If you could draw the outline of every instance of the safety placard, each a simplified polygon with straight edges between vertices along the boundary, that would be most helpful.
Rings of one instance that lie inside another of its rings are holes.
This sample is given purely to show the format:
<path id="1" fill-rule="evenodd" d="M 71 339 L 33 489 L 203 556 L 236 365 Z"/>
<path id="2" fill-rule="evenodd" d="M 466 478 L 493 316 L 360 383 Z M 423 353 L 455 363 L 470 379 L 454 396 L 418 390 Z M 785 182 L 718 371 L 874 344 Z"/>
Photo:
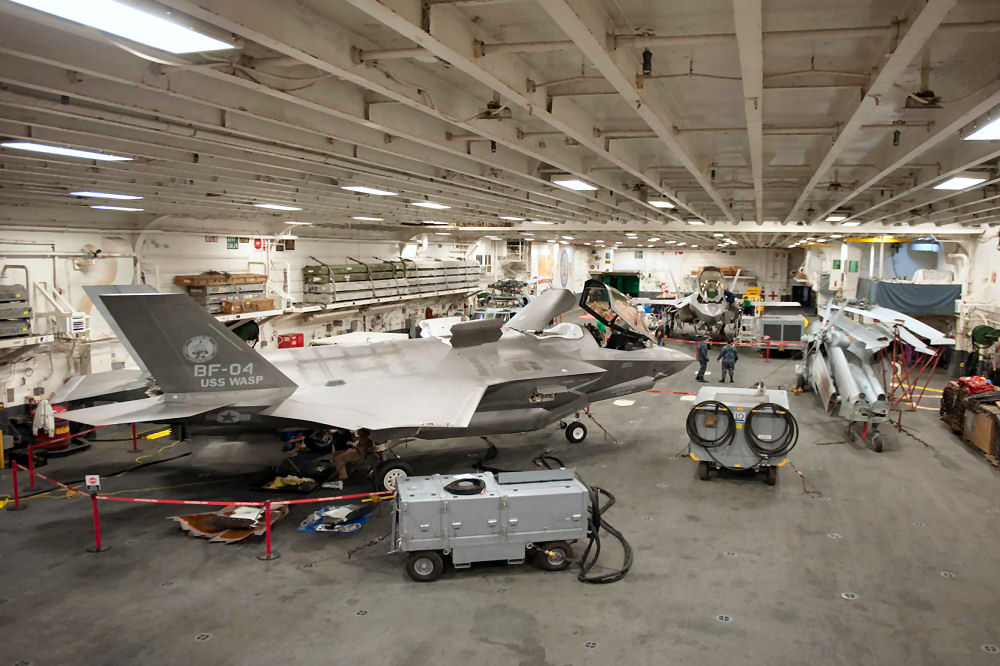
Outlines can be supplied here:
<path id="1" fill-rule="evenodd" d="M 96 491 L 100 489 L 100 476 L 95 474 L 88 474 L 90 475 L 85 475 L 84 484 L 88 490 Z"/>

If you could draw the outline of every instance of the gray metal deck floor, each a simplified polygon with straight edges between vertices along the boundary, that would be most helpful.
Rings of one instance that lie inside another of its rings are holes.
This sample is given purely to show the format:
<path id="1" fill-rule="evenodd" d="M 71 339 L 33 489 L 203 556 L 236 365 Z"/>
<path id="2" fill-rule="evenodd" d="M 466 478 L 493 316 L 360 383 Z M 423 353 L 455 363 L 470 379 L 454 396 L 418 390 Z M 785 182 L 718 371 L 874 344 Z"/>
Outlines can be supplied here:
<path id="1" fill-rule="evenodd" d="M 593 412 L 623 444 L 606 443 L 595 427 L 582 445 L 569 445 L 557 430 L 500 438 L 499 467 L 524 468 L 546 446 L 620 499 L 606 517 L 624 532 L 635 548 L 635 568 L 625 581 L 609 586 L 583 586 L 572 572 L 548 573 L 526 566 L 491 565 L 447 573 L 435 584 L 416 585 L 405 576 L 402 556 L 387 557 L 381 544 L 347 559 L 345 551 L 385 532 L 388 510 L 354 537 L 297 533 L 294 527 L 312 508 L 298 507 L 274 529 L 278 561 L 259 562 L 260 541 L 230 546 L 189 538 L 166 518 L 184 507 L 105 503 L 101 512 L 108 552 L 90 555 L 90 506 L 85 499 L 32 498 L 28 511 L 0 514 L 0 664 L 304 664 L 327 663 L 368 664 L 738 664 L 1000 664 L 983 646 L 1000 644 L 1000 585 L 995 562 L 1000 549 L 1000 473 L 945 429 L 931 410 L 906 415 L 904 424 L 923 440 L 890 433 L 883 455 L 845 441 L 843 423 L 822 413 L 813 394 L 790 397 L 803 434 L 791 458 L 822 497 L 809 496 L 789 465 L 782 468 L 777 487 L 732 473 L 701 483 L 693 461 L 676 455 L 684 449 L 682 421 L 691 403 L 666 393 L 643 393 L 628 407 L 599 403 Z M 106 481 L 105 491 L 201 483 L 148 493 L 144 496 L 210 499 L 257 498 L 242 479 L 218 482 L 199 477 L 183 459 Z M 449 442 L 450 454 L 422 442 L 407 453 L 419 472 L 462 471 L 483 451 L 480 441 Z M 78 472 L 125 467 L 131 460 L 124 444 L 107 444 L 99 450 L 48 465 L 44 472 L 75 479 Z M 774 360 L 768 364 L 744 357 L 736 370 L 740 386 L 766 375 L 769 388 L 792 384 L 793 362 Z M 696 391 L 693 369 L 658 385 L 659 390 Z M 9 490 L 9 469 L 0 474 L 0 493 Z M 618 563 L 618 548 L 609 546 L 605 562 Z"/>

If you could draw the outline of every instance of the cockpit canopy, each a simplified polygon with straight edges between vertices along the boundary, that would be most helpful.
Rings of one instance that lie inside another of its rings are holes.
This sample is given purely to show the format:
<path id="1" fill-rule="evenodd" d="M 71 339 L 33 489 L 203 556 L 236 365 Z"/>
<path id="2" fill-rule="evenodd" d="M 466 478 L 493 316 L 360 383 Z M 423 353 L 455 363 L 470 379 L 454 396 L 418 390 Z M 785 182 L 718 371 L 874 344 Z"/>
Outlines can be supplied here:
<path id="1" fill-rule="evenodd" d="M 723 275 L 720 269 L 716 267 L 706 267 L 699 273 L 698 280 L 698 287 L 699 293 L 703 300 L 709 302 L 720 302 L 724 297 Z"/>
<path id="2" fill-rule="evenodd" d="M 580 304 L 581 308 L 609 327 L 630 336 L 653 340 L 652 335 L 646 327 L 640 312 L 623 293 L 598 280 L 588 280 L 585 284 L 581 297 Z"/>

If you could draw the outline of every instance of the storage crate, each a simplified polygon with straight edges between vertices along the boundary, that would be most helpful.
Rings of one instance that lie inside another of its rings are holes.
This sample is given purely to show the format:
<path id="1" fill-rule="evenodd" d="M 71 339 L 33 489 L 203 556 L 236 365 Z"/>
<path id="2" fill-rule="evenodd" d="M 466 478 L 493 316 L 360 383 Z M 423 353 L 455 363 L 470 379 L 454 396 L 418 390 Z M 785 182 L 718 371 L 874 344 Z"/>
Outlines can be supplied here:
<path id="1" fill-rule="evenodd" d="M 4 302 L 0 303 L 0 320 L 21 319 L 31 318 L 31 307 L 26 301 L 12 301 L 10 302 Z"/>
<path id="2" fill-rule="evenodd" d="M 26 335 L 30 334 L 30 320 L 25 319 L 21 320 L 8 320 L 0 321 L 0 337 L 5 338 Z"/>
<path id="3" fill-rule="evenodd" d="M 241 313 L 265 311 L 274 309 L 274 298 L 251 298 L 253 299 L 228 300 L 223 302 L 221 306 L 223 314 L 237 314 Z"/>
<path id="4" fill-rule="evenodd" d="M 0 285 L 0 302 L 13 301 L 24 301 L 28 300 L 27 289 L 22 285 Z"/>
<path id="5" fill-rule="evenodd" d="M 181 286 L 209 286 L 233 284 L 263 284 L 266 280 L 266 275 L 251 273 L 204 273 L 197 275 L 179 275 L 174 277 L 174 284 Z"/>

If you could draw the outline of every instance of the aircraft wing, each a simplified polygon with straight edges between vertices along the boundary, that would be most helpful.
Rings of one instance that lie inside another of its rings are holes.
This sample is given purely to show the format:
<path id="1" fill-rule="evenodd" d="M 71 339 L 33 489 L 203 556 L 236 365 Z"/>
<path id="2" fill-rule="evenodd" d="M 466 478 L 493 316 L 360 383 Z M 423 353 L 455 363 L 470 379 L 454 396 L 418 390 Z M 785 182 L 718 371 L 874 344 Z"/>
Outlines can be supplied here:
<path id="1" fill-rule="evenodd" d="M 930 345 L 955 345 L 954 339 L 946 336 L 936 329 L 907 315 L 894 310 L 878 306 L 874 306 L 869 309 L 838 305 L 832 305 L 833 308 L 852 313 L 887 324 L 891 326 L 896 325 L 904 327 L 916 335 L 926 339 Z"/>
<path id="2" fill-rule="evenodd" d="M 148 374 L 140 369 L 121 369 L 72 377 L 54 393 L 51 402 L 59 403 L 71 400 L 77 400 L 120 392 L 144 388 L 148 382 Z"/>
<path id="3" fill-rule="evenodd" d="M 185 418 L 223 407 L 233 402 L 231 398 L 218 395 L 214 396 L 201 394 L 194 399 L 168 402 L 162 395 L 132 401 L 120 402 L 73 410 L 59 414 L 58 418 L 95 426 L 100 426 L 142 422 L 162 423 Z"/>
<path id="4" fill-rule="evenodd" d="M 468 425 L 486 389 L 485 383 L 434 377 L 424 377 L 419 380 L 391 382 L 376 378 L 353 380 L 349 379 L 339 386 L 301 387 L 281 403 L 262 411 L 265 415 L 324 424 L 354 430 L 361 428 L 378 429 L 425 427 L 463 427 Z"/>

